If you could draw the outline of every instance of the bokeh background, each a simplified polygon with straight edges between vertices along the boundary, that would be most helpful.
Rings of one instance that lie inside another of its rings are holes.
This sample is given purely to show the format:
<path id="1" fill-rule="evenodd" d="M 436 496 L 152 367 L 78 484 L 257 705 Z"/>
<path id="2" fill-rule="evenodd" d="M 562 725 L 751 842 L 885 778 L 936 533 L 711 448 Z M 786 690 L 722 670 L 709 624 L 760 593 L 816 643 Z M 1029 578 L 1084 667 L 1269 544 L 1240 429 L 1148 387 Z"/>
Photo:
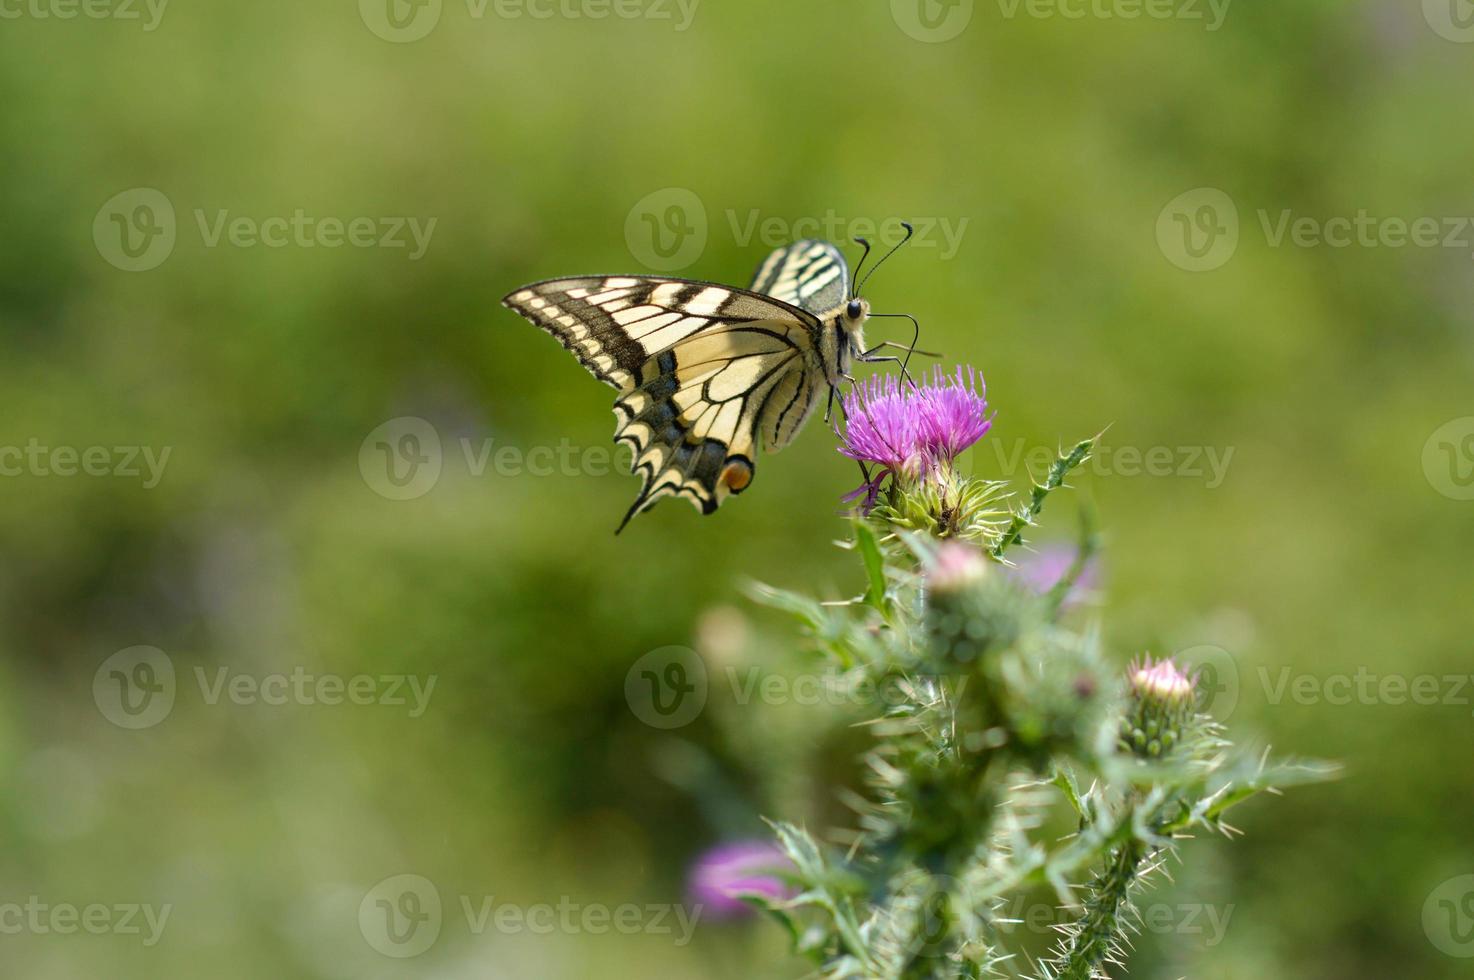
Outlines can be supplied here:
<path id="1" fill-rule="evenodd" d="M 611 393 L 497 299 L 525 281 L 570 273 L 662 271 L 742 284 L 771 245 L 793 234 L 885 236 L 904 217 L 922 231 L 867 287 L 876 310 L 917 314 L 925 345 L 984 370 L 998 421 L 970 461 L 977 472 L 1023 482 L 1039 454 L 1106 428 L 1105 455 L 1048 509 L 1046 537 L 1069 541 L 1082 500 L 1097 508 L 1106 539 L 1096 616 L 1116 656 L 1177 651 L 1211 671 L 1217 709 L 1242 738 L 1346 763 L 1346 779 L 1243 807 L 1238 841 L 1192 841 L 1174 879 L 1145 900 L 1168 910 L 1138 944 L 1133 977 L 1453 978 L 1474 965 L 1474 790 L 1470 594 L 1474 520 L 1474 213 L 1468 95 L 1474 75 L 1474 10 L 1463 0 L 1250 4 L 895 0 L 857 3 L 475 0 L 124 4 L 0 3 L 0 336 L 0 961 L 13 977 L 799 977 L 805 970 L 769 922 L 702 920 L 689 938 L 675 925 L 690 863 L 714 843 L 762 834 L 762 813 L 837 828 L 862 737 L 847 706 L 803 704 L 785 684 L 816 670 L 791 628 L 740 598 L 745 577 L 838 599 L 858 589 L 837 500 L 856 480 L 822 424 L 761 465 L 753 490 L 708 519 L 673 501 L 612 535 L 637 482 L 608 464 Z M 703 708 L 677 728 L 651 726 L 626 695 L 633 664 L 669 646 L 697 650 L 709 683 Z M 558 907 L 638 907 L 632 930 L 557 925 L 546 933 L 494 918 Z M 874 321 L 871 338 L 907 338 L 897 321 Z"/>

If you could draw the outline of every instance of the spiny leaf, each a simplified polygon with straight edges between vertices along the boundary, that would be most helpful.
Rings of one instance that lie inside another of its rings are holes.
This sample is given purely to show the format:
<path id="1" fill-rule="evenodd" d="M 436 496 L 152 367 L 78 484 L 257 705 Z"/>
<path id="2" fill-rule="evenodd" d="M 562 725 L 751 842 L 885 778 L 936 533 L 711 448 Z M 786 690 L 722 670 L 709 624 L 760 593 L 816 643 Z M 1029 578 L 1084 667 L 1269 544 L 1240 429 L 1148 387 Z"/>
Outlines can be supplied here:
<path id="1" fill-rule="evenodd" d="M 991 552 L 994 557 L 1002 557 L 1008 548 L 1022 540 L 1024 530 L 1034 524 L 1049 494 L 1062 486 L 1068 473 L 1088 460 L 1099 436 L 1080 442 L 1067 453 L 1061 453 L 1050 466 L 1043 482 L 1034 484 L 1027 503 L 1015 512 L 1012 519 L 1002 533 Z"/>

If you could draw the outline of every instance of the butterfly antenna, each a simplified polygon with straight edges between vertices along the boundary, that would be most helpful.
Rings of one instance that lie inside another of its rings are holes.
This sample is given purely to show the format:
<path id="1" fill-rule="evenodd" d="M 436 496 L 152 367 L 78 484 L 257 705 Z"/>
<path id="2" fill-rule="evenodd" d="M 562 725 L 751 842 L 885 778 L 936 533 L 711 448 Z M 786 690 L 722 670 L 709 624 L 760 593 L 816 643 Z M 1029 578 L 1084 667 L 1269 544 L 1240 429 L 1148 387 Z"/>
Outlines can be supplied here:
<path id="1" fill-rule="evenodd" d="M 871 313 L 870 318 L 899 317 L 909 319 L 913 325 L 913 338 L 909 344 L 894 344 L 889 341 L 883 342 L 865 353 L 865 355 L 872 355 L 881 348 L 889 346 L 907 351 L 901 365 L 902 374 L 906 376 L 910 358 L 914 354 L 937 357 L 942 356 L 935 352 L 917 350 L 916 345 L 919 339 L 919 322 L 915 316 L 908 313 L 893 313 L 877 314 Z"/>
<path id="2" fill-rule="evenodd" d="M 856 237 L 854 240 L 856 244 L 861 245 L 864 250 L 855 268 L 856 285 L 852 290 L 850 298 L 855 298 L 858 294 L 858 284 L 860 271 L 871 250 L 871 244 L 868 239 L 861 237 Z"/>
<path id="3" fill-rule="evenodd" d="M 866 274 L 864 278 L 857 283 L 855 290 L 855 295 L 859 295 L 860 290 L 866 282 L 882 264 L 914 236 L 914 227 L 908 222 L 901 222 L 906 231 L 905 237 L 888 251 L 885 255 L 878 260 Z"/>

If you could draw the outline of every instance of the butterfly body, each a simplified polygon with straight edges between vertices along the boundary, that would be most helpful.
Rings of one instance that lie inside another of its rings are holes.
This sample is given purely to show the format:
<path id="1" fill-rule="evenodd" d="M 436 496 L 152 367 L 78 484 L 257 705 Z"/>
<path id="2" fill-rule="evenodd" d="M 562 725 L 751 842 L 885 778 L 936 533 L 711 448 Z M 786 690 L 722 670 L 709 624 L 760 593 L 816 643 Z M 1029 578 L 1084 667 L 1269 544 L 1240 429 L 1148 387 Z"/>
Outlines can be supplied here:
<path id="1" fill-rule="evenodd" d="M 848 297 L 849 273 L 841 253 L 830 243 L 807 240 L 774 251 L 759 268 L 748 290 L 700 281 L 651 276 L 588 276 L 539 281 L 512 292 L 502 302 L 552 335 L 594 375 L 617 390 L 615 442 L 632 449 L 632 469 L 645 483 L 621 525 L 666 496 L 684 496 L 704 513 L 711 513 L 731 494 L 743 492 L 753 479 L 758 446 L 773 453 L 792 440 L 823 396 L 848 376 L 852 362 L 864 353 L 863 326 L 870 309 L 863 300 Z"/>

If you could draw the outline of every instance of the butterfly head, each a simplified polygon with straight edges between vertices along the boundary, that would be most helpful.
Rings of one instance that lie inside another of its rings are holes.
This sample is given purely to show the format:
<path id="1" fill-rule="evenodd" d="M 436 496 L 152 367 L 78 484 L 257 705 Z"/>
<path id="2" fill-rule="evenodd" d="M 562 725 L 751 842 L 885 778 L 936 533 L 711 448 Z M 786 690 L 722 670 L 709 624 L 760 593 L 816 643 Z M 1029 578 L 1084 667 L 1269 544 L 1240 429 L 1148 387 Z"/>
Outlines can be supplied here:
<path id="1" fill-rule="evenodd" d="M 870 313 L 870 306 L 867 300 L 856 297 L 848 301 L 839 319 L 846 338 L 848 352 L 857 353 L 865 350 L 863 334 L 863 326 Z"/>

